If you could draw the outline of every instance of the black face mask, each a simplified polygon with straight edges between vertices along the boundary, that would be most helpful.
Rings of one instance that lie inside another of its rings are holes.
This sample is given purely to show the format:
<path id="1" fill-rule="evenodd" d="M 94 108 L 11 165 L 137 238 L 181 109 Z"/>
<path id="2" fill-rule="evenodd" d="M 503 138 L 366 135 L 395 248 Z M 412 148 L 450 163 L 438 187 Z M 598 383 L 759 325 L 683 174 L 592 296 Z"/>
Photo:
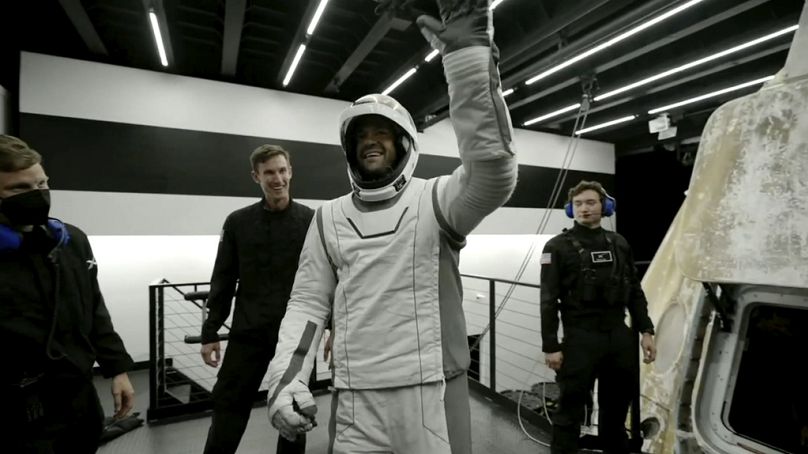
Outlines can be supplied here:
<path id="1" fill-rule="evenodd" d="M 0 211 L 9 221 L 13 225 L 21 226 L 28 225 L 43 225 L 47 223 L 50 205 L 50 194 L 48 189 L 38 189 L 29 191 L 5 198 L 0 199 Z"/>

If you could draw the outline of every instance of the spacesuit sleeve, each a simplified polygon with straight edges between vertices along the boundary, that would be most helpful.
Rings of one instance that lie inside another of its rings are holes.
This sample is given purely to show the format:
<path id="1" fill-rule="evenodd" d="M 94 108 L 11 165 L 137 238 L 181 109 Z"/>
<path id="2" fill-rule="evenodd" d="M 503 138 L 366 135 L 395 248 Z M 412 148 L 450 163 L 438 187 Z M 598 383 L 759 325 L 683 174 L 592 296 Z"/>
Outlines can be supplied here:
<path id="1" fill-rule="evenodd" d="M 321 240 L 317 221 L 311 221 L 299 260 L 298 269 L 286 312 L 281 324 L 275 356 L 270 363 L 268 374 L 268 394 L 270 407 L 277 396 L 277 392 L 287 384 L 295 380 L 308 383 L 324 327 L 327 323 L 330 314 L 336 282 L 336 278 Z"/>
<path id="2" fill-rule="evenodd" d="M 512 138 L 512 128 L 508 110 L 501 92 L 501 82 L 491 48 L 486 46 L 474 46 L 464 48 L 448 54 L 443 59 L 445 72 L 449 88 L 451 121 L 456 135 L 462 165 L 447 178 L 441 178 L 438 183 L 438 199 L 440 209 L 453 233 L 462 236 L 467 235 L 488 215 L 507 201 L 515 187 L 518 170 Z"/>

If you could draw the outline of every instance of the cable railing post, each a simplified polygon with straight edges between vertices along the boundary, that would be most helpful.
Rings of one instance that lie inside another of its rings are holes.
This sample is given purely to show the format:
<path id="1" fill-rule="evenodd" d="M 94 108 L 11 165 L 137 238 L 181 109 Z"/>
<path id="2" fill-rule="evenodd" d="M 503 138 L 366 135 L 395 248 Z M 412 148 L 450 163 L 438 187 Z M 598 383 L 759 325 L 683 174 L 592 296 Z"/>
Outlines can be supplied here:
<path id="1" fill-rule="evenodd" d="M 496 361 L 495 347 L 496 343 L 495 334 L 495 315 L 496 311 L 495 296 L 495 280 L 489 280 L 489 330 L 489 355 L 490 389 L 496 393 L 496 366 L 495 359 Z"/>
<path id="2" fill-rule="evenodd" d="M 157 290 L 157 302 L 156 325 L 157 342 L 156 340 L 159 377 L 159 384 L 158 382 L 160 397 L 167 391 L 166 372 L 165 343 L 165 298 L 164 287 L 160 286 Z"/>
<path id="3" fill-rule="evenodd" d="M 150 286 L 149 291 L 149 337 L 150 341 L 149 358 L 149 374 L 150 386 L 149 401 L 149 410 L 152 411 L 157 408 L 157 347 L 156 324 L 156 289 Z"/>

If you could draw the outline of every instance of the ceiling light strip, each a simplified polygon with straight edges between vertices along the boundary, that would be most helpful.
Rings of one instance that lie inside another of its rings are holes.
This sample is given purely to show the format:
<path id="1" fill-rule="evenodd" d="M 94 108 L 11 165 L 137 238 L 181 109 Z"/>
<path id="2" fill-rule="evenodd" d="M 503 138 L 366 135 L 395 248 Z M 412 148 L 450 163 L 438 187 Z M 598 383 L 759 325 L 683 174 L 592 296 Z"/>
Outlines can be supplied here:
<path id="1" fill-rule="evenodd" d="M 161 63 L 164 67 L 168 67 L 168 63 L 165 49 L 156 13 L 153 10 L 149 10 L 149 17 L 155 40 L 159 56 Z"/>
<path id="2" fill-rule="evenodd" d="M 565 113 L 579 108 L 581 105 L 580 103 L 576 103 L 576 104 L 568 106 L 547 114 L 528 120 L 522 124 L 525 126 L 529 126 L 533 124 L 541 122 L 545 120 Z"/>
<path id="3" fill-rule="evenodd" d="M 321 0 L 313 16 L 307 29 L 306 34 L 309 36 L 313 35 L 315 29 L 320 19 L 329 0 Z"/>
<path id="4" fill-rule="evenodd" d="M 382 92 L 382 94 L 387 95 L 390 93 L 402 83 L 410 77 L 417 71 L 417 67 L 413 67 Z"/>
<path id="5" fill-rule="evenodd" d="M 291 64 L 282 84 L 285 88 L 288 85 L 302 57 L 302 56 L 306 49 L 306 45 L 301 43 Z"/>
<path id="6" fill-rule="evenodd" d="M 436 49 L 433 49 L 429 54 L 428 53 L 424 59 L 425 62 L 429 62 L 435 58 L 439 53 L 440 52 Z"/>
<path id="7" fill-rule="evenodd" d="M 647 112 L 650 114 L 654 114 L 690 104 L 722 95 L 728 93 L 746 88 L 755 85 L 761 84 L 773 79 L 774 75 L 769 76 L 758 79 L 733 86 L 695 97 L 664 106 L 652 109 Z"/>
<path id="8" fill-rule="evenodd" d="M 708 56 L 662 72 L 620 88 L 602 94 L 593 98 L 596 102 L 647 84 L 694 67 L 717 59 L 740 51 L 742 50 L 773 39 L 782 35 L 796 31 L 799 25 L 793 25 L 775 32 Z"/>
<path id="9" fill-rule="evenodd" d="M 637 118 L 637 115 L 632 115 L 623 117 L 603 123 L 589 127 L 581 129 L 575 132 L 576 135 L 579 135 L 593 131 L 609 127 L 615 125 L 631 121 Z"/>
<path id="10" fill-rule="evenodd" d="M 512 88 L 510 88 L 504 91 L 503 91 L 502 95 L 503 97 L 507 97 L 508 96 L 514 92 L 514 89 Z"/>
<path id="11" fill-rule="evenodd" d="M 576 63 L 617 43 L 622 41 L 687 9 L 705 0 L 692 0 L 682 5 L 666 12 L 603 43 L 574 57 L 527 80 L 524 84 L 529 85 Z"/>
<path id="12" fill-rule="evenodd" d="M 329 0 L 320 0 L 318 5 L 306 30 L 306 34 L 302 41 L 282 82 L 283 87 L 286 87 L 290 82 L 301 59 L 306 49 L 306 45 L 313 34 L 316 28 Z"/>

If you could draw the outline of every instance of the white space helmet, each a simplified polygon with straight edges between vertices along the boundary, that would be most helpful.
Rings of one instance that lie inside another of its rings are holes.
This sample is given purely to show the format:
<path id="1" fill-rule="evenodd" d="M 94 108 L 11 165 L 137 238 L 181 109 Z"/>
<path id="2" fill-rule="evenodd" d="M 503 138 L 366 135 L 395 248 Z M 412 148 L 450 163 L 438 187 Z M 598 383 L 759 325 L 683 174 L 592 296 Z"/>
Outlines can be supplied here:
<path id="1" fill-rule="evenodd" d="M 371 202 L 390 199 L 404 189 L 411 179 L 418 159 L 417 131 L 413 120 L 408 111 L 398 102 L 390 96 L 379 94 L 371 94 L 359 98 L 340 114 L 340 135 L 342 147 L 346 157 L 348 173 L 354 193 L 362 200 Z M 396 135 L 398 139 L 396 146 L 397 157 L 395 168 L 387 177 L 379 180 L 365 181 L 357 168 L 356 149 L 355 137 L 351 129 L 353 121 L 365 115 L 378 115 L 386 118 L 393 122 L 397 127 Z"/>

